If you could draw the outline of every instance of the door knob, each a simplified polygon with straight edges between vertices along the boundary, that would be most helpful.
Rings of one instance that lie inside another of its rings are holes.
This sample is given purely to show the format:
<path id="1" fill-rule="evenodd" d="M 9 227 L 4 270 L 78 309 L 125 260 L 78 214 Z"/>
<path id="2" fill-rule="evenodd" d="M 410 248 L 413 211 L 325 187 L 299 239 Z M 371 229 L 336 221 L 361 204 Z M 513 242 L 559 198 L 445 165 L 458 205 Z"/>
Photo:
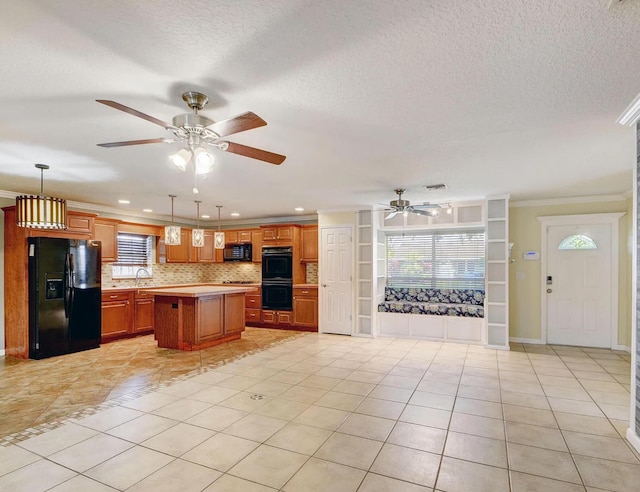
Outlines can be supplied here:
<path id="1" fill-rule="evenodd" d="M 547 291 L 547 293 L 552 293 L 552 289 L 548 288 Z"/>
<path id="2" fill-rule="evenodd" d="M 327 284 L 322 284 L 322 287 L 327 287 Z"/>

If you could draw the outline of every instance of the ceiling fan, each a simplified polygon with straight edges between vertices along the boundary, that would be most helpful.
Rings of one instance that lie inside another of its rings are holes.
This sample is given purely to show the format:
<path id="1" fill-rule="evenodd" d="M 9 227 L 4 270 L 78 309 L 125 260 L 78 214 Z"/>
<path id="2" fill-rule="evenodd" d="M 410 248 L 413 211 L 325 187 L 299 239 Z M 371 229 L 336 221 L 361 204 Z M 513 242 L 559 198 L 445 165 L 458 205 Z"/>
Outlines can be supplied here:
<path id="1" fill-rule="evenodd" d="M 223 137 L 267 125 L 266 121 L 252 112 L 246 112 L 231 118 L 217 122 L 205 116 L 198 113 L 208 103 L 208 97 L 200 92 L 189 91 L 182 94 L 182 98 L 193 112 L 174 116 L 171 124 L 114 101 L 99 99 L 95 101 L 146 120 L 162 127 L 171 132 L 174 136 L 167 138 L 157 138 L 96 144 L 102 147 L 116 147 L 155 143 L 166 143 L 183 142 L 187 144 L 189 149 L 184 149 L 186 155 L 180 156 L 180 150 L 176 155 L 185 162 L 181 167 L 174 158 L 174 163 L 183 170 L 192 155 L 195 160 L 203 161 L 200 157 L 201 152 L 206 152 L 206 146 L 210 146 L 222 151 L 230 152 L 276 165 L 280 165 L 287 157 L 282 155 L 224 140 Z M 199 173 L 196 166 L 196 173 L 203 174 L 208 171 Z M 209 159 L 213 164 L 213 156 Z"/>
<path id="2" fill-rule="evenodd" d="M 385 218 L 385 220 L 389 220 L 399 213 L 412 213 L 424 216 L 433 216 L 437 215 L 439 209 L 441 209 L 441 206 L 437 204 L 424 203 L 420 205 L 410 205 L 410 201 L 402 199 L 402 195 L 407 190 L 403 189 L 395 189 L 394 191 L 398 194 L 398 198 L 389 202 L 390 208 L 384 210 L 390 212 Z"/>

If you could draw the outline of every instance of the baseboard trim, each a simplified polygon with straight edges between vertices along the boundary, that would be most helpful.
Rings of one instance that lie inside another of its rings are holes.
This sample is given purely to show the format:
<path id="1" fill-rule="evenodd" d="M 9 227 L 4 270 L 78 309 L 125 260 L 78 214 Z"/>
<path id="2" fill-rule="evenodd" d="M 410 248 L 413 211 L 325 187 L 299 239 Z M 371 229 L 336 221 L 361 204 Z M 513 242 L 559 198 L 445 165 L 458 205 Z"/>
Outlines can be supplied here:
<path id="1" fill-rule="evenodd" d="M 0 356 L 4 356 L 5 354 L 5 349 L 0 349 Z"/>
<path id="2" fill-rule="evenodd" d="M 610 348 L 613 350 L 624 351 L 628 353 L 631 353 L 631 348 L 623 345 L 617 345 Z"/>
<path id="3" fill-rule="evenodd" d="M 627 430 L 626 434 L 626 438 L 637 451 L 640 452 L 640 437 L 635 434 L 630 427 Z"/>
<path id="4" fill-rule="evenodd" d="M 516 343 L 533 344 L 544 344 L 544 342 L 540 339 L 532 339 L 516 337 L 510 337 L 509 341 L 512 342 Z"/>

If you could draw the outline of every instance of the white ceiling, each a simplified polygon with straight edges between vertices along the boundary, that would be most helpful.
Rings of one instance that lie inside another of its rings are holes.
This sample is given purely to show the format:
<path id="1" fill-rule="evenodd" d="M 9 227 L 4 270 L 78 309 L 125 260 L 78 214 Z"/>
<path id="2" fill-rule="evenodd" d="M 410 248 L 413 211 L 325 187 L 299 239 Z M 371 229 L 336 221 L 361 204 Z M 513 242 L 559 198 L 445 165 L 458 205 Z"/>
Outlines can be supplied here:
<path id="1" fill-rule="evenodd" d="M 280 167 L 225 152 L 216 152 L 217 171 L 200 185 L 201 212 L 216 217 L 215 204 L 223 205 L 223 220 L 236 211 L 245 219 L 294 215 L 293 208 L 300 205 L 306 212 L 359 209 L 394 200 L 393 188 L 407 188 L 407 200 L 445 202 L 505 193 L 518 200 L 630 192 L 635 152 L 634 130 L 614 123 L 616 118 L 640 90 L 640 0 L 598 0 L 347 0 L 149 0 L 134 2 L 123 0 L 21 0 L 6 8 L 0 19 L 0 190 L 34 193 L 39 190 L 39 173 L 32 165 L 38 161 L 52 166 L 45 174 L 45 194 L 142 214 L 143 207 L 163 216 L 170 212 L 169 194 L 176 194 L 175 215 L 194 219 L 193 173 L 180 173 L 166 158 L 179 144 L 155 144 L 116 148 L 97 148 L 96 143 L 172 136 L 159 126 L 100 104 L 94 99 L 111 99 L 166 121 L 188 110 L 180 95 L 188 89 L 206 93 L 211 101 L 202 113 L 218 121 L 249 110 L 267 120 L 268 126 L 230 136 L 228 140 L 288 156 Z M 446 191 L 426 193 L 422 185 L 447 182 Z M 117 205 L 120 198 L 131 199 L 131 205 Z"/>

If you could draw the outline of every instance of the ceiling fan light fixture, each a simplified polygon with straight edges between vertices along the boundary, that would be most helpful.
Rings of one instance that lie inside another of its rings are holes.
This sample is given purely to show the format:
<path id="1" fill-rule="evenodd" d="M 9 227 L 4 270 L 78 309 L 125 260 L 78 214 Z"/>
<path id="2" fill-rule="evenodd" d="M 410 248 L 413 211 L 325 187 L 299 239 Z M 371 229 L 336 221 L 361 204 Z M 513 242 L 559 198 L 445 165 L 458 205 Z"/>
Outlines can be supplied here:
<path id="1" fill-rule="evenodd" d="M 184 148 L 169 156 L 171 161 L 176 167 L 182 171 L 185 171 L 188 164 L 192 156 L 191 150 Z"/>
<path id="2" fill-rule="evenodd" d="M 197 147 L 194 152 L 194 163 L 195 173 L 200 175 L 210 173 L 213 169 L 213 167 L 215 160 L 214 156 L 201 147 Z"/>
<path id="3" fill-rule="evenodd" d="M 41 173 L 41 188 L 39 196 L 24 195 L 16 197 L 16 222 L 19 227 L 27 227 L 41 229 L 66 229 L 67 211 L 67 205 L 64 199 L 45 196 L 43 192 L 43 171 L 50 166 L 43 164 L 35 164 L 36 168 L 40 169 Z"/>

